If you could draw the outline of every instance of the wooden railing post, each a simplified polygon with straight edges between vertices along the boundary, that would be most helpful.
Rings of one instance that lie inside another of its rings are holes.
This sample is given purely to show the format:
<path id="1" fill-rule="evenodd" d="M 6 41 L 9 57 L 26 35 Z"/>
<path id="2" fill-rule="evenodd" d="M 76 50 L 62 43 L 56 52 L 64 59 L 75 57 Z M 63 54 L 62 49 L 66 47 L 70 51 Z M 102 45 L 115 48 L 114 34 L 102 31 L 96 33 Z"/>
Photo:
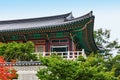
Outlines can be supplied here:
<path id="1" fill-rule="evenodd" d="M 45 56 L 45 52 L 42 52 L 43 58 Z"/>
<path id="2" fill-rule="evenodd" d="M 72 58 L 75 59 L 75 52 L 73 50 L 72 54 Z"/>
<path id="3" fill-rule="evenodd" d="M 85 52 L 83 48 L 82 50 L 82 56 L 86 59 L 87 58 Z"/>
<path id="4" fill-rule="evenodd" d="M 70 59 L 70 52 L 68 51 L 67 55 L 67 59 Z"/>

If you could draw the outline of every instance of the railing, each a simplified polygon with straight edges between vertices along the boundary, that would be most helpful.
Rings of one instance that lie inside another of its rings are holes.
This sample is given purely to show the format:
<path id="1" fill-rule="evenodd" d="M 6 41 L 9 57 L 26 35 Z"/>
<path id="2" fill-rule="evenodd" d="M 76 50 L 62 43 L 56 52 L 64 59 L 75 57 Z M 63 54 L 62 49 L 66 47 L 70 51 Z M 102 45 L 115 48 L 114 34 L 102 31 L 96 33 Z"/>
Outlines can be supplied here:
<path id="1" fill-rule="evenodd" d="M 0 63 L 0 66 L 38 66 L 42 65 L 42 63 L 38 61 L 20 61 L 13 63 L 14 62 L 10 62 Z"/>
<path id="2" fill-rule="evenodd" d="M 85 58 L 86 58 L 86 54 L 85 53 L 83 48 L 82 51 L 74 51 L 60 52 L 47 52 L 33 53 L 36 54 L 38 57 L 39 59 L 41 54 L 43 57 L 46 56 L 50 56 L 51 54 L 55 54 L 60 56 L 66 59 L 70 59 L 73 60 L 77 58 L 81 55 Z M 13 63 L 12 62 L 0 63 L 0 66 L 12 66 L 10 65 L 15 66 L 40 66 L 42 63 L 38 61 L 34 61 L 30 60 L 32 61 L 20 61 Z"/>
<path id="3" fill-rule="evenodd" d="M 35 54 L 39 57 L 41 54 L 44 58 L 44 56 L 50 56 L 52 54 L 56 54 L 64 58 L 69 59 L 74 59 L 78 58 L 78 56 L 82 55 L 85 59 L 86 57 L 86 55 L 84 49 L 81 50 L 83 51 L 74 51 L 60 52 L 43 52 L 37 53 L 39 52 L 35 53 L 33 54 Z"/>

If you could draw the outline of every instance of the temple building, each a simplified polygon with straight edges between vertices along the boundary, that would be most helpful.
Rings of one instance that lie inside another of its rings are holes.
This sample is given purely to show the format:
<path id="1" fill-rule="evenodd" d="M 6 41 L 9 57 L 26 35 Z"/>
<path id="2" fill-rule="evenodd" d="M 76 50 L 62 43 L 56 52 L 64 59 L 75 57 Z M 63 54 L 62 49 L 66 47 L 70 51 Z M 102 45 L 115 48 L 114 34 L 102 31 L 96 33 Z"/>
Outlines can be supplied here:
<path id="1" fill-rule="evenodd" d="M 76 54 L 72 52 L 81 51 L 84 49 L 85 52 L 88 52 L 97 51 L 98 49 L 95 43 L 93 33 L 94 22 L 94 18 L 95 18 L 91 10 L 91 12 L 80 17 L 74 18 L 72 14 L 73 13 L 69 13 L 60 15 L 51 16 L 47 17 L 36 18 L 26 19 L 12 20 L 4 21 L 0 21 L 0 42 L 2 43 L 6 43 L 14 41 L 18 42 L 22 42 L 31 41 L 34 43 L 35 51 L 37 53 L 42 52 L 45 57 L 53 52 L 61 52 L 60 55 L 62 54 L 63 56 L 66 55 L 74 55 L 75 58 L 77 54 Z M 66 53 L 61 53 L 64 52 L 70 52 L 70 54 Z M 69 58 L 72 58 L 74 56 L 69 56 Z"/>

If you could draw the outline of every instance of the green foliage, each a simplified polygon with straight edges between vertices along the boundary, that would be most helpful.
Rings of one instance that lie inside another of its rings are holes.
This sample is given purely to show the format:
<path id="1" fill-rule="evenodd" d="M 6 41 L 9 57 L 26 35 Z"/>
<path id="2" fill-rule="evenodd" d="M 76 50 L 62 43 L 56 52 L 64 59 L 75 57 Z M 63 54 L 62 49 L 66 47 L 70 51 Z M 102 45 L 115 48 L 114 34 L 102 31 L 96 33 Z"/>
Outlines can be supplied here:
<path id="1" fill-rule="evenodd" d="M 75 79 L 77 75 L 73 75 L 76 74 L 77 74 L 79 69 L 78 65 L 80 65 L 76 62 L 74 62 L 70 60 L 65 60 L 59 57 L 57 57 L 54 55 L 50 56 L 52 57 L 47 57 L 41 58 L 43 57 L 40 58 L 42 63 L 44 63 L 42 64 L 48 68 L 44 68 L 39 71 L 38 72 L 37 76 L 42 80 L 74 80 Z"/>
<path id="2" fill-rule="evenodd" d="M 106 68 L 107 66 L 106 71 L 113 71 L 115 76 L 118 77 L 119 76 L 120 78 L 120 55 L 116 55 L 118 56 L 115 55 L 120 53 L 120 45 L 118 41 L 116 40 L 110 41 L 110 30 L 105 29 L 107 30 L 99 29 L 95 31 L 94 30 L 94 34 L 95 40 L 97 45 L 102 46 L 100 47 L 104 48 L 104 53 L 105 53 L 104 57 L 106 61 L 105 61 L 104 65 Z M 112 54 L 116 54 L 114 55 L 115 57 L 112 56 Z"/>
<path id="3" fill-rule="evenodd" d="M 114 50 L 115 52 L 116 50 L 116 53 L 120 52 L 120 46 L 117 40 L 110 41 L 110 30 L 106 30 L 108 29 L 104 30 L 101 28 L 95 31 L 94 32 L 94 38 L 97 45 L 98 46 L 102 47 L 103 49 L 104 47 L 104 53 L 107 55 L 113 53 L 115 54 Z"/>
<path id="4" fill-rule="evenodd" d="M 28 61 L 32 59 L 33 60 L 37 60 L 37 59 L 36 55 L 30 53 L 33 53 L 34 49 L 34 44 L 31 42 L 21 43 L 13 42 L 11 43 L 5 43 L 0 45 L 0 55 L 5 57 L 6 60 L 9 61 L 12 59 L 18 60 L 21 61 Z"/>
<path id="5" fill-rule="evenodd" d="M 57 56 L 53 55 L 50 57 L 41 57 L 40 60 L 43 64 L 43 66 L 47 66 L 45 68 L 41 69 L 37 72 L 37 77 L 38 75 L 39 79 L 44 80 L 118 80 L 117 77 L 114 77 L 114 71 L 107 71 L 107 67 L 105 66 L 105 62 L 102 56 L 96 55 L 92 55 L 94 54 L 90 55 L 87 59 L 85 59 L 81 56 L 80 55 L 79 59 L 75 60 L 69 60 L 63 59 Z"/>
<path id="6" fill-rule="evenodd" d="M 120 76 L 120 55 L 118 55 L 112 58 L 109 58 L 105 63 L 104 65 L 107 67 L 107 71 L 114 71 L 116 77 Z"/>

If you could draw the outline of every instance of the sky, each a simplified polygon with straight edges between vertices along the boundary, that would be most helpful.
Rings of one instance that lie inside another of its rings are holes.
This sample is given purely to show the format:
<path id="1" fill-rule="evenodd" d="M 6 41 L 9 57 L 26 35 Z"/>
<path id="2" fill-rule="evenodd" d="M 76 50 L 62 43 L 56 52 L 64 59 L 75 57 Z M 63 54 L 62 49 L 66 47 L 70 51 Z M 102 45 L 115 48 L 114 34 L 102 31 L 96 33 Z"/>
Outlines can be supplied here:
<path id="1" fill-rule="evenodd" d="M 30 18 L 42 17 L 47 16 L 58 15 L 67 13 L 72 12 L 73 14 L 73 16 L 78 17 L 83 15 L 91 11 L 93 11 L 94 16 L 95 14 L 95 19 L 94 28 L 95 30 L 100 28 L 107 29 L 111 30 L 111 40 L 118 39 L 119 43 L 120 41 L 120 35 L 119 37 L 120 31 L 120 0 L 0 0 L 0 21 L 7 20 L 19 19 Z"/>

